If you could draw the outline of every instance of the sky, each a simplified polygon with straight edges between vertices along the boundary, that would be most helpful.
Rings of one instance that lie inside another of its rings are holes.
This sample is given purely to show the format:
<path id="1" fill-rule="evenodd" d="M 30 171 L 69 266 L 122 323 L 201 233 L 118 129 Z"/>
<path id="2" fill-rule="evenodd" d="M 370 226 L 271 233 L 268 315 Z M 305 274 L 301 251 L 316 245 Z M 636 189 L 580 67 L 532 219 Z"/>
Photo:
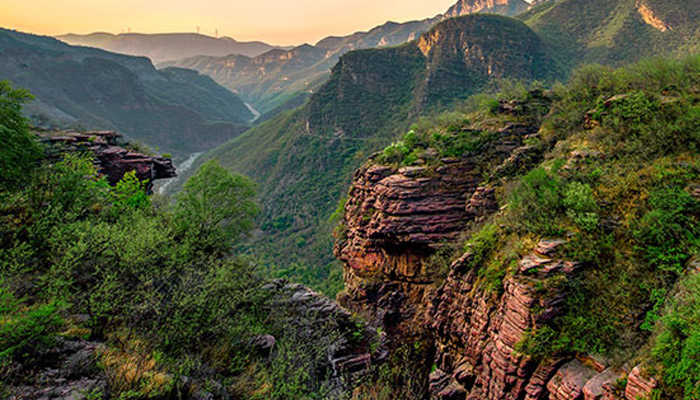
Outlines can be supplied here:
<path id="1" fill-rule="evenodd" d="M 0 26 L 26 32 L 48 35 L 100 32 L 122 33 L 127 31 L 145 33 L 197 32 L 198 27 L 203 34 L 233 37 L 238 40 L 259 40 L 278 45 L 313 44 L 327 36 L 339 36 L 370 29 L 387 21 L 403 22 L 431 17 L 446 11 L 457 0 L 0 0 Z"/>

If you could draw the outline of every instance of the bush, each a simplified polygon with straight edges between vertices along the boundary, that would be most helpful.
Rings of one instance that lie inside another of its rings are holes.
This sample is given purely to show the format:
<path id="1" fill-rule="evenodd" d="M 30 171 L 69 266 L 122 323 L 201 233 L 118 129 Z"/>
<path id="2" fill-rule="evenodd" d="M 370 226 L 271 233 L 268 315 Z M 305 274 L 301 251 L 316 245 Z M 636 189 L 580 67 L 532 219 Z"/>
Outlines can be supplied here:
<path id="1" fill-rule="evenodd" d="M 531 171 L 521 179 L 518 187 L 512 192 L 509 203 L 509 207 L 512 224 L 519 228 L 535 234 L 557 236 L 563 232 L 557 219 L 563 210 L 562 193 L 562 186 L 558 176 L 540 167 Z"/>
<path id="2" fill-rule="evenodd" d="M 41 149 L 30 133 L 28 122 L 22 114 L 22 104 L 33 97 L 25 90 L 11 88 L 10 82 L 2 80 L 0 84 L 0 137 L 3 137 L 0 141 L 0 187 L 17 185 L 26 181 L 42 153 Z"/>
<path id="3" fill-rule="evenodd" d="M 182 191 L 177 197 L 177 201 L 173 211 L 174 224 L 178 235 L 184 238 L 195 251 L 224 253 L 238 240 L 253 228 L 253 218 L 259 211 L 255 198 L 254 183 L 249 179 L 241 175 L 231 173 L 220 165 L 217 160 L 211 160 L 201 166 L 195 174 L 187 180 Z"/>
<path id="4" fill-rule="evenodd" d="M 673 398 L 682 398 L 688 400 L 700 398 L 700 275 L 696 274 L 686 278 L 680 286 L 680 291 L 673 299 L 666 315 L 662 317 L 657 326 L 657 334 L 654 340 L 653 353 L 654 359 L 663 365 L 663 382 L 674 393 L 674 386 L 680 393 Z"/>
<path id="5" fill-rule="evenodd" d="M 579 182 L 573 182 L 566 186 L 563 199 L 563 204 L 566 208 L 567 215 L 584 231 L 592 231 L 597 228 L 599 219 L 598 210 L 599 208 L 595 200 L 592 188 L 588 184 L 584 184 Z"/>
<path id="6" fill-rule="evenodd" d="M 647 263 L 659 271 L 672 272 L 680 276 L 683 272 L 685 262 L 696 252 L 700 245 L 700 229 L 698 225 L 698 215 L 700 215 L 700 202 L 680 187 L 655 189 L 651 194 L 648 202 L 650 209 L 639 221 L 634 232 L 634 236 L 638 243 L 636 249 Z"/>
<path id="7" fill-rule="evenodd" d="M 125 174 L 113 190 L 114 197 L 113 206 L 113 215 L 117 216 L 129 211 L 138 210 L 148 210 L 151 205 L 150 199 L 146 192 L 145 184 L 138 179 L 135 171 L 130 171 Z"/>
<path id="8" fill-rule="evenodd" d="M 472 254 L 471 268 L 481 267 L 489 258 L 495 249 L 500 240 L 501 233 L 497 225 L 489 224 L 484 226 L 481 230 L 474 234 L 467 243 L 464 250 Z"/>
<path id="9" fill-rule="evenodd" d="M 62 325 L 62 321 L 58 314 L 59 308 L 56 303 L 40 305 L 27 306 L 24 301 L 16 299 L 13 293 L 0 280 L 0 364 L 13 360 L 25 360 L 38 351 L 52 344 L 54 334 Z"/>

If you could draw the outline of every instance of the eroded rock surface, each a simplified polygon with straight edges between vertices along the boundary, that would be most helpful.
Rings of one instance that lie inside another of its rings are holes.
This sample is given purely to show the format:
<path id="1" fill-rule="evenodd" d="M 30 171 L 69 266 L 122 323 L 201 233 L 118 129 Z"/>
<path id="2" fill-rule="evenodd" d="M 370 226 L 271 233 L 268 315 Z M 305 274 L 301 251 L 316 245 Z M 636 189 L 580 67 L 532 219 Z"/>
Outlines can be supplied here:
<path id="1" fill-rule="evenodd" d="M 569 279 L 584 266 L 580 263 L 561 259 L 557 255 L 557 249 L 565 242 L 560 240 L 552 241 L 547 240 L 539 243 L 534 251 L 520 260 L 518 272 L 504 281 L 501 296 L 478 284 L 478 272 L 471 264 L 471 255 L 468 253 L 455 263 L 444 287 L 439 290 L 428 313 L 431 328 L 435 333 L 438 350 L 438 368 L 452 376 L 455 381 L 469 391 L 468 399 L 500 400 L 509 399 L 543 399 L 552 390 L 552 377 L 558 374 L 567 377 L 566 370 L 558 369 L 558 362 L 541 365 L 530 357 L 519 352 L 518 345 L 532 329 L 546 323 L 559 314 L 566 291 L 563 285 L 537 285 L 542 281 L 551 280 L 555 282 Z M 558 390 L 569 393 L 569 379 L 561 379 L 553 386 Z M 550 397 L 559 400 L 567 397 Z"/>
<path id="2" fill-rule="evenodd" d="M 137 178 L 146 183 L 148 190 L 150 191 L 153 181 L 177 176 L 171 159 L 163 157 L 153 156 L 130 150 L 120 140 L 122 136 L 112 131 L 95 131 L 91 132 L 37 132 L 47 146 L 47 157 L 52 160 L 57 161 L 63 152 L 90 153 L 95 157 L 95 162 L 99 172 L 105 176 L 112 186 L 121 180 L 126 173 L 135 171 Z"/>
<path id="3" fill-rule="evenodd" d="M 425 383 L 423 393 L 428 391 L 428 375 L 433 363 L 435 341 L 430 326 L 426 321 L 426 311 L 446 273 L 437 269 L 430 258 L 447 244 L 457 242 L 468 224 L 485 218 L 499 209 L 495 186 L 481 184 L 491 165 L 504 162 L 521 148 L 526 137 L 537 132 L 538 126 L 510 123 L 493 130 L 494 139 L 477 155 L 441 159 L 436 165 L 422 165 L 399 168 L 371 163 L 356 172 L 345 210 L 345 234 L 336 245 L 336 255 L 344 263 L 345 291 L 337 298 L 343 305 L 366 316 L 387 332 L 390 349 L 412 344 L 423 350 L 412 366 Z M 444 398 L 458 398 L 465 389 L 451 384 L 442 388 Z M 487 298 L 475 302 L 479 311 L 486 319 L 492 310 Z M 480 352 L 479 347 L 469 351 Z"/>

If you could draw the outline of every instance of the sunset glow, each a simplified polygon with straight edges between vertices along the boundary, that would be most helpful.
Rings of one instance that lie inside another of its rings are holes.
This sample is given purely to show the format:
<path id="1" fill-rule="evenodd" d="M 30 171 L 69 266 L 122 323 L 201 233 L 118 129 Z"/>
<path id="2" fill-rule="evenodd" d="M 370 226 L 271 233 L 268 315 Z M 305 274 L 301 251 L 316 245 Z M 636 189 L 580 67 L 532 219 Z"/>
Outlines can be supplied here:
<path id="1" fill-rule="evenodd" d="M 328 35 L 345 35 L 357 31 L 370 29 L 387 21 L 402 22 L 430 17 L 445 12 L 455 0 L 329 0 L 261 0 L 257 1 L 205 0 L 198 1 L 184 0 L 0 0 L 0 26 L 27 32 L 50 35 L 70 33 L 89 33 L 97 31 L 119 33 L 128 31 L 146 33 L 185 32 L 199 32 L 209 35 L 230 36 L 240 40 L 259 40 L 281 45 L 313 43 Z"/>

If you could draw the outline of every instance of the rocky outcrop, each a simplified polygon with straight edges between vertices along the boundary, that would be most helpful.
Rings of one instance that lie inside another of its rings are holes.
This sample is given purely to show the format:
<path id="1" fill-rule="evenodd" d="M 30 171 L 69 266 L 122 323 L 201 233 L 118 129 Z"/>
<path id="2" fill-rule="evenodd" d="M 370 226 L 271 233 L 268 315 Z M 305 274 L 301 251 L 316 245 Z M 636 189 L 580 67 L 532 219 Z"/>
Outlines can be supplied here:
<path id="1" fill-rule="evenodd" d="M 330 371 L 329 375 L 322 378 L 329 379 L 328 384 L 338 396 L 350 390 L 349 383 L 363 376 L 373 367 L 384 362 L 388 354 L 387 350 L 382 341 L 382 337 L 375 329 L 359 323 L 350 312 L 328 298 L 300 284 L 293 284 L 283 280 L 276 280 L 264 286 L 263 290 L 270 294 L 272 301 L 271 317 L 285 319 L 287 325 L 301 329 L 300 337 L 316 338 L 318 330 L 330 330 L 329 333 L 334 335 L 331 342 L 323 343 L 323 350 L 327 353 L 325 365 L 318 365 L 317 369 Z M 258 350 L 269 353 L 276 343 L 276 339 L 270 335 L 261 335 L 253 338 L 253 343 Z M 307 321 L 313 321 L 313 325 L 306 325 Z"/>
<path id="2" fill-rule="evenodd" d="M 547 387 L 550 394 L 549 400 L 576 400 L 582 397 L 584 388 L 591 379 L 596 375 L 595 371 L 585 366 L 577 360 L 573 360 L 560 368 L 552 379 L 548 382 Z"/>
<path id="3" fill-rule="evenodd" d="M 527 10 L 530 6 L 528 3 L 522 0 L 460 0 L 448 10 L 445 16 L 450 17 L 454 17 L 477 13 L 485 13 L 500 14 L 508 16 L 513 16 Z"/>
<path id="4" fill-rule="evenodd" d="M 563 299 L 566 293 L 565 286 L 554 283 L 567 280 L 584 266 L 580 263 L 561 259 L 557 255 L 558 248 L 566 241 L 547 241 L 540 242 L 532 253 L 519 261 L 517 272 L 503 282 L 503 293 L 500 297 L 478 282 L 478 272 L 471 263 L 472 255 L 468 253 L 454 263 L 446 284 L 438 291 L 428 315 L 431 327 L 436 335 L 438 368 L 453 377 L 451 384 L 460 384 L 469 394 L 467 398 L 473 400 L 542 399 L 554 389 L 563 395 L 551 399 L 566 399 L 565 394 L 582 390 L 586 380 L 572 378 L 571 365 L 560 368 L 558 361 L 540 364 L 530 356 L 522 354 L 518 349 L 518 344 L 526 338 L 529 333 L 551 320 L 561 312 Z M 439 388 L 431 388 L 432 393 L 439 393 Z M 552 282 L 541 286 L 539 282 Z"/>
<path id="5" fill-rule="evenodd" d="M 629 400 L 650 399 L 653 391 L 659 387 L 659 381 L 645 373 L 643 365 L 639 365 L 632 370 L 628 376 L 628 382 L 625 391 L 625 399 Z"/>
<path id="6" fill-rule="evenodd" d="M 127 149 L 128 144 L 119 142 L 122 136 L 112 131 L 93 131 L 91 132 L 36 132 L 47 146 L 46 151 L 49 160 L 58 161 L 64 152 L 91 153 L 94 157 L 98 171 L 106 177 L 110 184 L 114 185 L 121 180 L 126 173 L 135 171 L 137 177 L 146 184 L 150 192 L 153 181 L 177 176 L 171 159 L 167 158 L 148 155 Z"/>
<path id="7" fill-rule="evenodd" d="M 345 234 L 336 244 L 336 255 L 344 263 L 345 291 L 338 296 L 339 303 L 368 317 L 374 324 L 382 327 L 387 334 L 389 349 L 414 343 L 423 350 L 412 366 L 425 384 L 423 394 L 428 390 L 427 378 L 432 366 L 435 348 L 434 331 L 425 321 L 427 309 L 439 285 L 448 273 L 435 264 L 433 256 L 448 244 L 456 242 L 470 223 L 484 219 L 499 209 L 495 185 L 481 184 L 489 166 L 506 160 L 522 146 L 524 138 L 538 131 L 537 125 L 507 124 L 493 130 L 493 139 L 480 154 L 455 158 L 444 158 L 433 164 L 424 164 L 400 168 L 370 163 L 356 172 L 345 210 Z M 439 390 L 446 390 L 446 398 L 457 398 L 464 388 L 449 382 Z M 492 306 L 484 299 L 478 312 L 487 319 Z"/>
<path id="8" fill-rule="evenodd" d="M 97 366 L 98 351 L 104 347 L 100 344 L 79 339 L 60 338 L 55 346 L 40 357 L 44 364 L 37 367 L 38 371 L 25 370 L 20 367 L 15 368 L 16 377 L 3 377 L 11 379 L 7 383 L 14 381 L 23 382 L 14 387 L 10 386 L 9 400 L 72 400 L 103 399 L 107 393 L 107 379 Z"/>

